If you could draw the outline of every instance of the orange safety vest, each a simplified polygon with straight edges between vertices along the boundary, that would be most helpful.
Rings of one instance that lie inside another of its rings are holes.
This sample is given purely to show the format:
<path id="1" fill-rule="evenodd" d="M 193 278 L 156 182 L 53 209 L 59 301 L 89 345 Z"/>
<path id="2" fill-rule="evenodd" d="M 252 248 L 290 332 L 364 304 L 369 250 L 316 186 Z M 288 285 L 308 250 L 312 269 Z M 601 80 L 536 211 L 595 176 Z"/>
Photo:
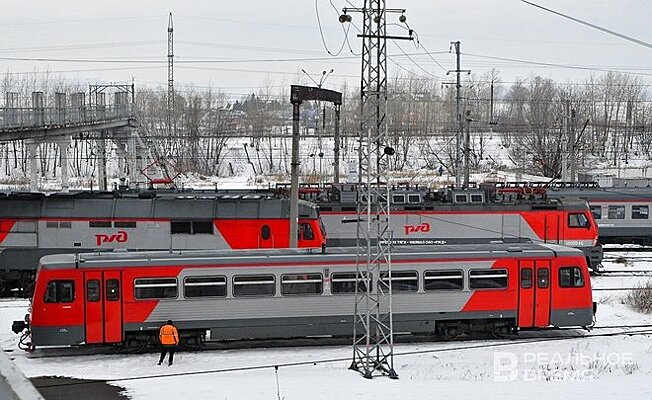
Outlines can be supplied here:
<path id="1" fill-rule="evenodd" d="M 160 328 L 159 337 L 161 345 L 177 345 L 179 342 L 179 338 L 177 328 L 172 325 L 165 325 Z"/>

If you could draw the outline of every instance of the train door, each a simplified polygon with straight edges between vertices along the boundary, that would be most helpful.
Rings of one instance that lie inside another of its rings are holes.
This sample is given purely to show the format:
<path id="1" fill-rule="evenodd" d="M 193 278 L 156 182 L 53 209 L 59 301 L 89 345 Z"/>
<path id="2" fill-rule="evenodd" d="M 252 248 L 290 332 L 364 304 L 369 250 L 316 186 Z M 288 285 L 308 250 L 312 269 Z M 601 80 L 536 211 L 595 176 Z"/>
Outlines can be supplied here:
<path id="1" fill-rule="evenodd" d="M 106 271 L 103 273 L 105 293 L 103 301 L 104 309 L 104 323 L 105 343 L 118 343 L 123 341 L 122 332 L 122 328 L 121 273 L 120 271 Z"/>
<path id="2" fill-rule="evenodd" d="M 85 296 L 85 318 L 86 344 L 103 343 L 118 343 L 122 341 L 122 323 L 121 280 L 121 275 L 120 271 L 107 271 L 103 272 L 85 272 L 84 276 Z"/>
<path id="3" fill-rule="evenodd" d="M 104 343 L 102 289 L 102 272 L 84 272 L 85 308 L 85 338 L 87 344 Z"/>
<path id="4" fill-rule="evenodd" d="M 534 326 L 535 304 L 534 306 L 535 294 L 534 283 L 533 279 L 534 273 L 534 261 L 530 260 L 524 260 L 519 263 L 519 293 L 518 297 L 519 301 L 518 306 L 518 326 L 522 328 L 529 328 Z"/>
<path id="5" fill-rule="evenodd" d="M 559 244 L 559 231 L 560 227 L 559 222 L 559 213 L 546 213 L 544 221 L 544 241 L 547 243 L 552 243 Z"/>
<path id="6" fill-rule="evenodd" d="M 534 326 L 539 327 L 547 327 L 550 323 L 550 304 L 551 300 L 550 273 L 550 261 L 536 261 L 535 269 L 536 279 L 534 317 Z"/>

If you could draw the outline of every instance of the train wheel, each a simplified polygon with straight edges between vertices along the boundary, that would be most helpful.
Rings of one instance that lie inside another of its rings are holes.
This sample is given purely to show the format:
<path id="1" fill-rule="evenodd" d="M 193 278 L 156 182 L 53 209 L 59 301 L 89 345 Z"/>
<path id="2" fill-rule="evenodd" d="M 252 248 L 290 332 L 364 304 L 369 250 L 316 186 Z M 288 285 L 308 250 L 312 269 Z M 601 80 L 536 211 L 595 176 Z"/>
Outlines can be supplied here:
<path id="1" fill-rule="evenodd" d="M 125 345 L 125 349 L 130 353 L 139 354 L 144 352 L 147 346 L 147 342 L 139 339 L 137 338 L 131 338 L 126 341 Z"/>
<path id="2" fill-rule="evenodd" d="M 461 332 L 462 333 L 459 327 L 455 325 L 450 325 L 452 326 L 448 326 L 444 327 L 441 331 L 441 334 L 442 338 L 446 341 L 451 341 L 455 339 L 460 336 Z"/>

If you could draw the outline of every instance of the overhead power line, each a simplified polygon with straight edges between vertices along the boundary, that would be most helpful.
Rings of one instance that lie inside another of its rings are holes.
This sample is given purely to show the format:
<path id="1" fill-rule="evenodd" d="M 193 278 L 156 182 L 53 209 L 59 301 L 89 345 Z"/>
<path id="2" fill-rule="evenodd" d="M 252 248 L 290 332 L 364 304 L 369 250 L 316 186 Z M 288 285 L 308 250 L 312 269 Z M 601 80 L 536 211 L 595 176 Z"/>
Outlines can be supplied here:
<path id="1" fill-rule="evenodd" d="M 640 45 L 648 48 L 652 48 L 652 44 L 639 39 L 610 30 L 591 23 L 562 13 L 542 6 L 526 0 L 520 0 L 522 2 L 545 11 L 562 17 L 603 32 L 620 38 Z"/>

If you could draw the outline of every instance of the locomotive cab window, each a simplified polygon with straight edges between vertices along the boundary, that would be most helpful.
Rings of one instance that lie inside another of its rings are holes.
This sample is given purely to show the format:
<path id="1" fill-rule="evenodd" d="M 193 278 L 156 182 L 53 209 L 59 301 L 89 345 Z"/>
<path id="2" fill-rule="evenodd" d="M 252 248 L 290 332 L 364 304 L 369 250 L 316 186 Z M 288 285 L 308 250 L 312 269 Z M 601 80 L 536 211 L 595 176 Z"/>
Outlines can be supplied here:
<path id="1" fill-rule="evenodd" d="M 306 223 L 302 223 L 300 226 L 300 233 L 299 237 L 301 237 L 305 240 L 313 240 L 314 238 L 314 233 L 310 224 Z"/>
<path id="2" fill-rule="evenodd" d="M 584 280 L 581 269 L 578 267 L 564 267 L 559 269 L 559 286 L 563 288 L 582 287 L 584 286 Z"/>
<path id="3" fill-rule="evenodd" d="M 608 219 L 624 219 L 625 217 L 625 206 L 623 205 L 611 205 L 609 206 L 608 207 Z"/>
<path id="4" fill-rule="evenodd" d="M 345 272 L 343 273 L 333 273 L 331 276 L 331 293 L 336 294 L 351 293 L 355 293 L 356 289 L 356 281 L 357 281 L 355 272 Z M 362 275 L 360 280 L 358 282 L 358 286 L 357 288 L 358 292 L 362 292 L 366 291 L 365 279 L 366 275 Z"/>
<path id="5" fill-rule="evenodd" d="M 455 270 L 453 271 L 426 271 L 424 275 L 424 288 L 426 291 L 437 290 L 463 290 L 463 270 Z"/>
<path id="6" fill-rule="evenodd" d="M 645 205 L 633 205 L 632 208 L 632 214 L 631 212 L 632 219 L 648 219 L 649 217 L 649 206 Z"/>
<path id="7" fill-rule="evenodd" d="M 226 297 L 226 277 L 222 276 L 213 276 L 211 277 L 187 277 L 184 281 L 184 295 L 186 298 L 207 297 Z"/>
<path id="8" fill-rule="evenodd" d="M 591 205 L 590 208 L 590 210 L 594 218 L 594 219 L 598 220 L 602 218 L 602 206 L 600 205 Z"/>
<path id="9" fill-rule="evenodd" d="M 490 270 L 473 270 L 469 271 L 469 287 L 472 289 L 503 289 L 508 287 L 508 273 L 506 269 L 492 269 Z"/>
<path id="10" fill-rule="evenodd" d="M 70 280 L 53 280 L 48 283 L 44 299 L 44 303 L 70 303 L 74 301 L 75 297 L 75 286 L 74 281 Z"/>
<path id="11" fill-rule="evenodd" d="M 323 280 L 321 274 L 315 273 L 311 274 L 291 274 L 283 275 L 281 279 L 281 291 L 282 295 L 315 295 L 322 294 Z"/>
<path id="12" fill-rule="evenodd" d="M 233 281 L 233 295 L 237 297 L 240 296 L 274 296 L 276 291 L 275 288 L 275 275 L 242 275 L 240 276 L 234 276 Z"/>
<path id="13" fill-rule="evenodd" d="M 392 272 L 391 281 L 391 285 L 392 293 L 408 291 L 418 291 L 418 275 L 416 271 L 396 271 Z M 382 279 L 385 284 L 389 284 L 388 276 L 382 276 Z"/>
<path id="14" fill-rule="evenodd" d="M 143 278 L 134 280 L 134 297 L 137 299 L 157 299 L 176 298 L 178 294 L 177 279 L 175 278 Z"/>
<path id="15" fill-rule="evenodd" d="M 590 228 L 590 223 L 587 217 L 582 213 L 570 213 L 568 216 L 568 227 L 573 228 Z"/>

